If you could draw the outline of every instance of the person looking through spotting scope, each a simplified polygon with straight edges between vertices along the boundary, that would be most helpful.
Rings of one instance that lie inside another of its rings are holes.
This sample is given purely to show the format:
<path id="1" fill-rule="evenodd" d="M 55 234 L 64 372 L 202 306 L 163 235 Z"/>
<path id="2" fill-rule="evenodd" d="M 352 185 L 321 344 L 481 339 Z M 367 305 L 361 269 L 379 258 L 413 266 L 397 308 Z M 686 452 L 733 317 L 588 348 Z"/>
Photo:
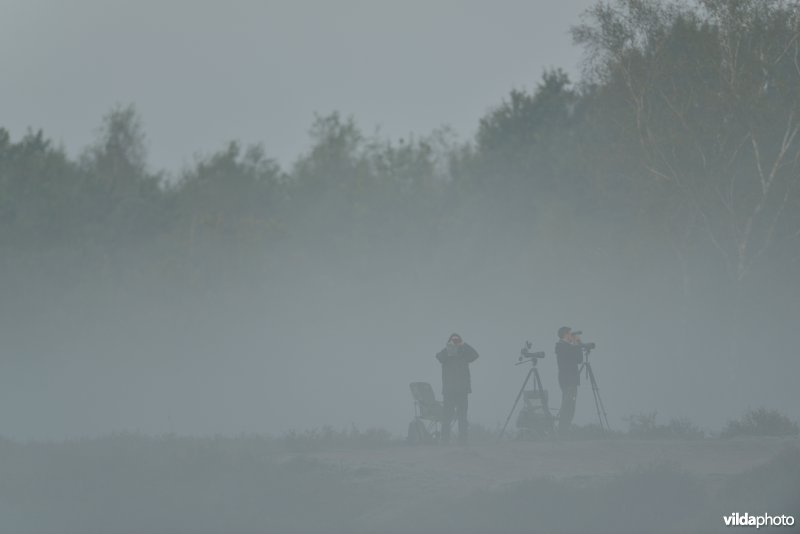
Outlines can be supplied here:
<path id="1" fill-rule="evenodd" d="M 465 444 L 468 436 L 468 421 L 467 417 L 468 403 L 468 395 L 471 391 L 471 381 L 469 364 L 476 360 L 479 356 L 475 349 L 464 342 L 459 334 L 454 333 L 449 337 L 446 347 L 435 355 L 442 367 L 443 418 L 441 436 L 444 443 L 449 443 L 450 435 L 450 426 L 455 415 L 458 421 L 458 435 L 459 443 Z"/>
<path id="2" fill-rule="evenodd" d="M 578 386 L 580 382 L 580 365 L 583 361 L 583 351 L 579 337 L 573 334 L 570 327 L 563 326 L 557 330 L 559 339 L 555 347 L 557 358 L 559 386 L 562 392 L 562 400 L 559 412 L 559 418 L 558 433 L 562 434 L 568 431 L 573 419 L 575 411 Z"/>

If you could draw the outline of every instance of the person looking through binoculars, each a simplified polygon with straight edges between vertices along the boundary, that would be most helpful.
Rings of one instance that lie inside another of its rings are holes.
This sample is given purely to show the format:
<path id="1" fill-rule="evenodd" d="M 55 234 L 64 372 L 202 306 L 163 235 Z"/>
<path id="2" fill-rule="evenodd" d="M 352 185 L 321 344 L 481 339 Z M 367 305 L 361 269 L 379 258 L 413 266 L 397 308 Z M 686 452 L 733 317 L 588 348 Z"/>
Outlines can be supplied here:
<path id="1" fill-rule="evenodd" d="M 441 435 L 443 443 L 449 443 L 450 435 L 450 428 L 453 418 L 457 416 L 458 424 L 458 438 L 460 443 L 466 443 L 468 432 L 467 412 L 468 408 L 468 395 L 471 391 L 471 381 L 469 363 L 475 361 L 479 356 L 476 350 L 464 342 L 459 334 L 454 333 L 449 337 L 446 347 L 435 355 L 442 367 L 443 417 Z"/>
<path id="2" fill-rule="evenodd" d="M 570 327 L 562 326 L 558 331 L 559 339 L 555 347 L 558 369 L 558 379 L 562 394 L 562 400 L 559 412 L 559 421 L 558 430 L 560 434 L 568 430 L 574 417 L 578 387 L 580 383 L 580 366 L 583 362 L 583 350 L 580 338 L 573 333 Z"/>

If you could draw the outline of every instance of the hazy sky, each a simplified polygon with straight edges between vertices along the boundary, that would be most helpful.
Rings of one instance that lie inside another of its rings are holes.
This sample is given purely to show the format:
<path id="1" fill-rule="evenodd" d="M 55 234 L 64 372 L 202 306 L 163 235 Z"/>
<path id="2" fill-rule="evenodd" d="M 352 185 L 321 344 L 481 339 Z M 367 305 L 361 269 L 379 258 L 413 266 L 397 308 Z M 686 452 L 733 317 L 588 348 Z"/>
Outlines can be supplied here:
<path id="1" fill-rule="evenodd" d="M 308 145 L 307 132 L 315 112 L 351 114 L 368 134 L 376 128 L 391 138 L 427 133 L 443 125 L 450 125 L 463 141 L 473 134 L 481 116 L 515 88 L 533 88 L 546 67 L 561 67 L 574 76 L 581 52 L 572 45 L 568 31 L 592 0 L 486 1 L 425 0 L 381 1 L 333 0 L 272 1 L 150 0 L 0 0 L 0 127 L 6 127 L 16 141 L 30 128 L 40 129 L 74 155 L 92 141 L 102 116 L 116 104 L 135 103 L 147 132 L 151 167 L 174 171 L 193 161 L 193 155 L 214 152 L 231 140 L 263 143 L 268 154 L 288 166 Z"/>

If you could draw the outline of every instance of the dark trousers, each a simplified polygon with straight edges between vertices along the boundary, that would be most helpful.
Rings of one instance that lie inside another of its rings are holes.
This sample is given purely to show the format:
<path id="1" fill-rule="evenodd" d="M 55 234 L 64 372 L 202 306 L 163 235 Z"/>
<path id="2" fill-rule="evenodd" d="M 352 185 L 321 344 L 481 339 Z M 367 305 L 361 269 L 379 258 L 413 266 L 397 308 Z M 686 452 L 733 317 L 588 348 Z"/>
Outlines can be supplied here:
<path id="1" fill-rule="evenodd" d="M 460 443 L 465 443 L 468 435 L 468 422 L 467 418 L 468 402 L 468 393 L 465 392 L 461 393 L 453 393 L 443 396 L 443 403 L 442 441 L 449 444 L 450 436 L 450 429 L 453 419 L 457 417 L 458 423 L 458 438 Z"/>
<path id="2" fill-rule="evenodd" d="M 562 386 L 562 400 L 559 412 L 559 431 L 567 431 L 572 422 L 575 412 L 577 393 L 577 386 Z"/>

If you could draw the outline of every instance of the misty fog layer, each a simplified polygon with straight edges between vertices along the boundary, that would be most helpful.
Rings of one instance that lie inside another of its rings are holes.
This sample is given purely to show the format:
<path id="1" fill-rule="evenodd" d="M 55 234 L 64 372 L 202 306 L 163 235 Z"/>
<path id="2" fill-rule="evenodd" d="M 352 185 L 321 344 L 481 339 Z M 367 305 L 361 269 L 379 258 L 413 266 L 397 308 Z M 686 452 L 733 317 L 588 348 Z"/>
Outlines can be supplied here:
<path id="1" fill-rule="evenodd" d="M 43 131 L 18 132 L 0 125 L 0 533 L 433 532 L 720 532 L 742 514 L 764 514 L 800 516 L 800 349 L 795 338 L 800 312 L 800 6 L 778 0 L 668 2 L 620 0 L 594 4 L 570 33 L 584 55 L 582 76 L 575 80 L 558 68 L 546 70 L 532 89 L 513 89 L 501 102 L 488 102 L 472 139 L 462 143 L 448 127 L 397 139 L 368 133 L 356 119 L 336 112 L 314 115 L 305 151 L 289 166 L 274 160 L 278 147 L 230 142 L 175 172 L 154 170 L 149 143 L 144 120 L 134 104 L 115 106 L 102 118 L 94 141 L 75 157 Z M 574 423 L 526 433 L 514 423 L 499 435 L 531 366 L 519 364 L 520 348 L 546 352 L 537 367 L 554 411 L 561 399 L 554 345 L 560 326 L 582 331 L 599 391 L 582 378 Z M 470 358 L 469 439 L 451 445 L 446 439 L 412 440 L 417 422 L 409 383 L 429 382 L 441 400 L 443 364 L 435 357 L 455 332 L 476 351 Z M 611 429 L 598 425 L 597 394 L 601 395 Z M 234 57 L 226 68 L 246 68 L 243 56 Z M 413 79 L 416 91 L 436 81 Z"/>
<path id="2" fill-rule="evenodd" d="M 525 372 L 512 365 L 526 338 L 549 355 L 540 365 L 545 387 L 556 394 L 555 332 L 562 324 L 585 330 L 584 340 L 597 342 L 593 365 L 613 426 L 632 414 L 656 411 L 666 417 L 685 417 L 712 431 L 750 406 L 768 406 L 798 418 L 798 351 L 792 335 L 798 321 L 800 77 L 788 52 L 798 46 L 795 9 L 778 4 L 748 4 L 740 13 L 713 1 L 704 7 L 673 8 L 658 3 L 598 5 L 572 33 L 587 55 L 585 80 L 574 85 L 562 71 L 547 71 L 534 91 L 516 90 L 484 116 L 472 143 L 458 144 L 445 130 L 397 141 L 365 136 L 353 119 L 319 115 L 310 129 L 309 149 L 287 170 L 268 158 L 268 147 L 231 145 L 197 161 L 172 183 L 148 168 L 144 128 L 133 106 L 114 108 L 103 120 L 96 142 L 74 161 L 39 131 L 17 139 L 0 129 L 0 162 L 4 372 L 1 377 L 3 434 L 23 438 L 56 438 L 135 430 L 147 433 L 230 434 L 333 426 L 382 427 L 401 434 L 413 410 L 407 383 L 427 380 L 439 391 L 440 369 L 433 356 L 455 330 L 482 355 L 473 366 L 472 419 L 493 428 L 505 417 Z M 749 36 L 736 58 L 739 70 L 727 71 L 738 16 Z M 579 394 L 577 422 L 591 422 L 595 416 L 585 386 Z"/>

